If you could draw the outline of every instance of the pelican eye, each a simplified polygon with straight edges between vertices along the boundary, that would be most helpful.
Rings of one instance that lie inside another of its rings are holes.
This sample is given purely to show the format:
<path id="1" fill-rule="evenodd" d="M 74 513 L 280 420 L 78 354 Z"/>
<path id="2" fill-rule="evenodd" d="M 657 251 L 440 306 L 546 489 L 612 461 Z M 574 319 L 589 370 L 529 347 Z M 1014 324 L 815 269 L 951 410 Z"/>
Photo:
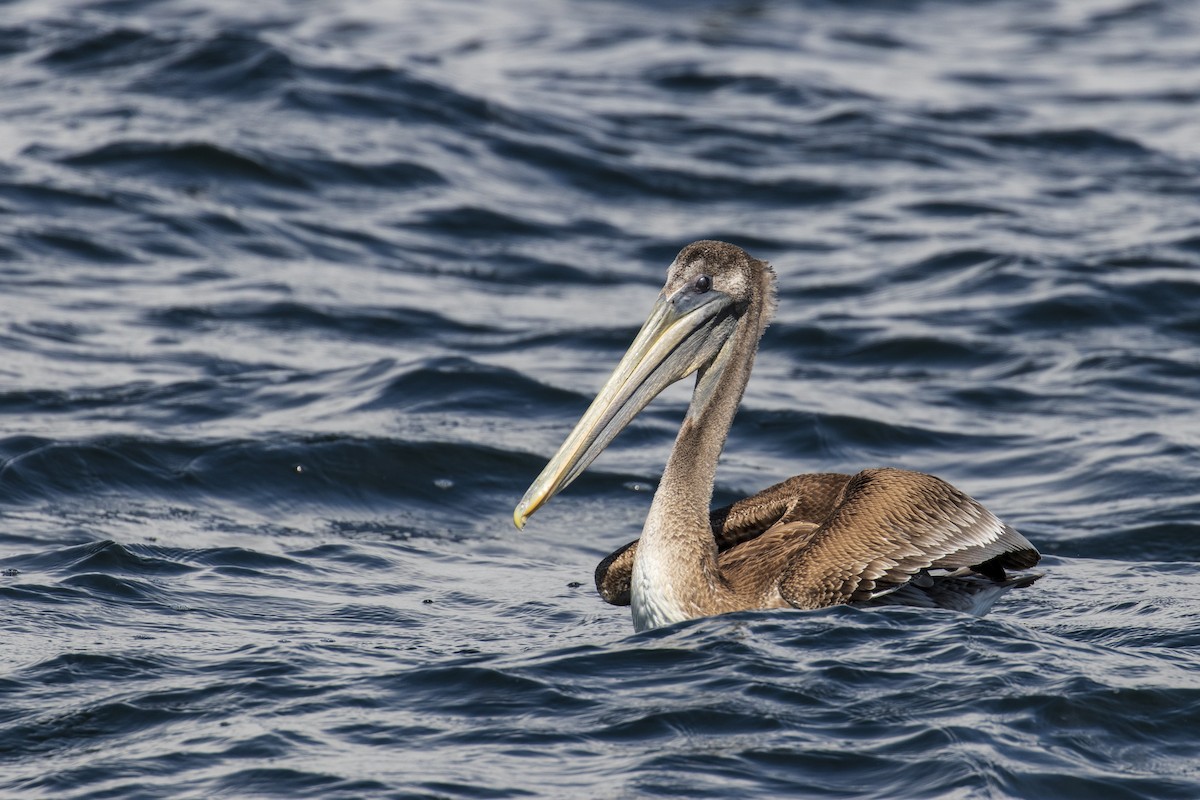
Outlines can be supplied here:
<path id="1" fill-rule="evenodd" d="M 712 281 L 708 275 L 701 275 L 694 281 L 694 287 L 697 293 L 706 293 L 711 289 Z"/>

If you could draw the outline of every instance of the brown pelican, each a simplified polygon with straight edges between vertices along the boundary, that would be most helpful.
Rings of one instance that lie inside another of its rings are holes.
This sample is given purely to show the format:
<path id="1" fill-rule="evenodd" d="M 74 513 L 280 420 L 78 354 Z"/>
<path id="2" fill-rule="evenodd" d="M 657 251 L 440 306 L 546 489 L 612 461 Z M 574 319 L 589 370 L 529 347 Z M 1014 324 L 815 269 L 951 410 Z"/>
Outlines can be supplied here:
<path id="1" fill-rule="evenodd" d="M 869 469 L 855 475 L 811 474 L 798 476 L 724 508 L 709 511 L 718 460 L 749 378 L 759 342 L 774 308 L 775 278 L 772 268 L 733 245 L 701 240 L 684 248 L 669 267 L 666 284 L 645 324 L 597 397 L 513 512 L 517 527 L 565 486 L 571 483 L 642 409 L 667 386 L 696 372 L 695 389 L 639 538 L 605 558 L 596 570 L 596 587 L 607 602 L 630 606 L 637 631 L 689 619 L 747 609 L 795 608 L 813 609 L 845 603 L 868 605 L 887 603 L 952 608 L 982 615 L 1005 590 L 1034 582 L 1040 575 L 1007 576 L 1005 569 L 1029 569 L 1041 558 L 1030 542 L 971 498 L 934 476 L 892 468 Z"/>

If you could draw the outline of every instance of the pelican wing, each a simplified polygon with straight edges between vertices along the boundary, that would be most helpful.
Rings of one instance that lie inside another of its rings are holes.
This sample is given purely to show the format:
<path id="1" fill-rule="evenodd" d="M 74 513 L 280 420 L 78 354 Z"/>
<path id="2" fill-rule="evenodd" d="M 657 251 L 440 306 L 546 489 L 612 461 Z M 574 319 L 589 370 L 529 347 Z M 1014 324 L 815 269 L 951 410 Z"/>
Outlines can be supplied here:
<path id="1" fill-rule="evenodd" d="M 1038 562 L 1039 554 L 1021 534 L 1001 522 L 977 502 L 940 479 L 927 474 L 884 468 L 863 471 L 848 481 L 836 510 L 811 534 L 806 545 L 793 551 L 779 583 L 780 595 L 797 608 L 819 608 L 846 602 L 862 602 L 895 590 L 924 570 L 966 568 L 1002 582 L 1005 568 L 1024 569 Z"/>
<path id="2" fill-rule="evenodd" d="M 820 524 L 826 520 L 842 500 L 843 492 L 853 476 L 834 473 L 814 473 L 796 476 L 768 488 L 752 496 L 711 512 L 710 521 L 721 552 L 757 536 L 775 525 L 796 522 L 810 522 Z"/>

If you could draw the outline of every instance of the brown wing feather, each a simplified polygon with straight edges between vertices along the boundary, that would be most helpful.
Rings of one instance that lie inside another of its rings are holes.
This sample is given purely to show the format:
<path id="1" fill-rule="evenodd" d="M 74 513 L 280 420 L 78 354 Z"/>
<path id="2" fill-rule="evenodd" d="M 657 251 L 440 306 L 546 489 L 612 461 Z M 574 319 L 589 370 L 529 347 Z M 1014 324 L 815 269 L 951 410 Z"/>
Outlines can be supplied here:
<path id="1" fill-rule="evenodd" d="M 887 468 L 863 471 L 847 483 L 840 506 L 812 533 L 806 547 L 794 550 L 779 585 L 782 597 L 798 608 L 818 608 L 845 602 L 862 601 L 902 584 L 923 569 L 977 567 L 982 574 L 1003 579 L 1003 569 L 1033 567 L 1040 555 L 1022 535 L 1003 523 L 974 500 L 938 478 L 925 474 Z"/>
<path id="2" fill-rule="evenodd" d="M 720 552 L 757 536 L 776 524 L 801 521 L 817 523 L 823 522 L 840 502 L 844 491 L 852 476 L 834 473 L 814 473 L 796 476 L 767 488 L 752 496 L 711 512 L 710 519 Z"/>
<path id="3" fill-rule="evenodd" d="M 833 473 L 815 473 L 797 476 L 772 486 L 752 496 L 710 512 L 710 522 L 720 554 L 758 537 L 773 527 L 795 522 L 811 523 L 804 530 L 809 531 L 828 517 L 841 501 L 843 493 L 852 476 Z M 623 546 L 604 558 L 595 569 L 595 581 L 597 590 L 605 601 L 615 605 L 630 605 L 630 581 L 637 540 Z M 772 546 L 768 551 L 779 552 Z"/>

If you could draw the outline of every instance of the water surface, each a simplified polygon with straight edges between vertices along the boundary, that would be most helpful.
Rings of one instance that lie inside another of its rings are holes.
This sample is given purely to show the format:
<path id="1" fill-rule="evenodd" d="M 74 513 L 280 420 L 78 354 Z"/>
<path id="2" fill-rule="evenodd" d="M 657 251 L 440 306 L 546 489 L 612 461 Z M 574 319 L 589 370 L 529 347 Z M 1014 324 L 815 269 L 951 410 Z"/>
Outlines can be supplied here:
<path id="1" fill-rule="evenodd" d="M 17 798 L 318 797 L 1194 798 L 1200 795 L 1200 420 L 1196 399 L 1200 375 L 1200 13 L 1193 4 L 1118 1 L 989 3 L 555 2 L 263 2 L 8 2 L 0 31 L 0 795 Z M 597 559 L 637 535 L 688 395 L 669 391 L 581 479 L 516 533 L 510 511 L 632 339 L 676 251 L 694 238 L 724 238 L 775 264 L 781 300 L 718 475 L 717 500 L 724 503 L 795 473 L 892 465 L 936 473 L 965 489 L 1040 546 L 1047 576 L 982 619 L 898 609 L 744 613 L 633 635 L 627 611 L 602 604 L 590 584 Z"/>

